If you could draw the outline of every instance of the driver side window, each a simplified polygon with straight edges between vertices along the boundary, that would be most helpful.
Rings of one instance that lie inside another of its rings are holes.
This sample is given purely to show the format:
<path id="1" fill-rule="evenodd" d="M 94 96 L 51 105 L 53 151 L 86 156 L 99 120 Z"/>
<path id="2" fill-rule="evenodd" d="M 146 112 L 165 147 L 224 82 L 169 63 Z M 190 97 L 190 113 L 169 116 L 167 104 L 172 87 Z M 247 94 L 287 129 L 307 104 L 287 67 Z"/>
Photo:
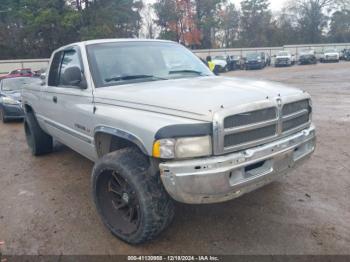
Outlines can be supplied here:
<path id="1" fill-rule="evenodd" d="M 68 68 L 73 68 L 71 67 L 79 68 L 82 73 L 83 71 L 83 67 L 81 61 L 80 55 L 78 51 L 74 49 L 71 49 L 67 50 L 58 52 L 54 55 L 50 69 L 48 83 L 49 86 L 62 87 L 72 87 L 72 85 L 65 80 L 64 74 Z"/>

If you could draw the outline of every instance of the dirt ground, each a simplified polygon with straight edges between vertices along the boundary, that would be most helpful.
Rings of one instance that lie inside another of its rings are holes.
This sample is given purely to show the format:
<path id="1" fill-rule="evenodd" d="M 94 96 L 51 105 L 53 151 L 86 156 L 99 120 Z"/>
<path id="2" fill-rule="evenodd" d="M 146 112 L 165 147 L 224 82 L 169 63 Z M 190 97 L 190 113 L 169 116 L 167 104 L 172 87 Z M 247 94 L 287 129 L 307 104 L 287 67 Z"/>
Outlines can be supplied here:
<path id="1" fill-rule="evenodd" d="M 68 148 L 61 146 L 54 153 L 44 157 L 36 158 L 32 157 L 27 148 L 21 123 L 0 124 L 0 240 L 6 241 L 2 251 L 7 255 L 15 254 L 210 254 L 350 254 L 350 63 L 322 64 L 314 66 L 296 66 L 289 68 L 270 68 L 259 71 L 243 71 L 231 72 L 226 75 L 270 80 L 281 82 L 304 89 L 312 95 L 314 106 L 314 121 L 317 126 L 318 134 L 317 150 L 309 162 L 295 170 L 288 176 L 259 190 L 227 203 L 211 205 L 195 206 L 177 204 L 175 220 L 171 227 L 156 240 L 145 245 L 134 247 L 126 244 L 113 237 L 101 223 L 92 202 L 90 192 L 90 174 L 93 164 Z"/>

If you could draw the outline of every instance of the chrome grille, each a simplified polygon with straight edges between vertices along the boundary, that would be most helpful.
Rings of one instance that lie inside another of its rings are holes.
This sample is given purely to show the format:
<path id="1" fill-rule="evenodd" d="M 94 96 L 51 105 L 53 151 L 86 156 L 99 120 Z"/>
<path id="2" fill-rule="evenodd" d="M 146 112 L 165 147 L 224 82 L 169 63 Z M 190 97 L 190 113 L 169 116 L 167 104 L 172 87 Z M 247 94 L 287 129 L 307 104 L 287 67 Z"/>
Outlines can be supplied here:
<path id="1" fill-rule="evenodd" d="M 276 114 L 276 108 L 266 108 L 268 109 L 259 110 L 251 112 L 239 114 L 237 115 L 227 117 L 224 121 L 224 127 L 225 129 L 239 126 L 248 125 L 254 123 L 275 119 L 277 115 Z"/>
<path id="2" fill-rule="evenodd" d="M 282 127 L 283 132 L 289 131 L 297 127 L 304 125 L 304 124 L 309 122 L 309 114 L 306 114 L 299 117 L 295 118 L 294 118 L 290 120 L 283 122 Z"/>
<path id="3" fill-rule="evenodd" d="M 298 129 L 303 127 L 310 122 L 310 117 L 311 109 L 310 105 L 309 100 L 300 100 L 302 101 L 292 102 L 294 103 L 285 104 L 282 109 L 282 133 L 289 132 L 295 129 Z"/>
<path id="4" fill-rule="evenodd" d="M 284 104 L 282 100 L 278 99 L 274 102 L 270 100 L 257 105 L 248 105 L 252 109 L 256 109 L 242 113 L 243 108 L 238 110 L 236 114 L 231 114 L 229 110 L 223 112 L 222 116 L 217 115 L 217 122 L 214 122 L 214 150 L 215 154 L 222 154 L 249 148 L 267 143 L 302 130 L 311 124 L 311 106 L 309 98 L 297 101 L 290 99 Z"/>
<path id="5" fill-rule="evenodd" d="M 303 100 L 299 101 L 287 104 L 283 106 L 282 113 L 285 117 L 285 115 L 289 115 L 302 110 L 305 109 L 309 109 L 309 100 Z"/>
<path id="6" fill-rule="evenodd" d="M 261 140 L 267 138 L 275 137 L 277 135 L 278 121 L 278 111 L 276 107 L 272 107 L 259 110 L 248 112 L 226 117 L 224 120 L 224 149 L 228 150 L 239 149 L 236 147 L 248 146 Z"/>
<path id="7" fill-rule="evenodd" d="M 265 138 L 268 137 L 272 137 L 276 135 L 276 130 L 277 126 L 275 125 L 271 125 L 269 126 L 260 128 L 248 131 L 242 133 L 238 133 L 229 135 L 226 135 L 224 139 L 224 146 L 225 148 L 230 147 L 241 144 L 248 143 L 252 141 L 260 140 Z"/>

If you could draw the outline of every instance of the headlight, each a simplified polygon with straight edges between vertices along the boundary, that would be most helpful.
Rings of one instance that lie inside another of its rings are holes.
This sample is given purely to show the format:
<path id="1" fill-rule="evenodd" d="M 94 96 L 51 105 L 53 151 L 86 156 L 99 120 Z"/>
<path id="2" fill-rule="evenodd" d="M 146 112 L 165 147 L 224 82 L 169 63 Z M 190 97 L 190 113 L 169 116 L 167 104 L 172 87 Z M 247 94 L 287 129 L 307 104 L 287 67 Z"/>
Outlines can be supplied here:
<path id="1" fill-rule="evenodd" d="M 19 102 L 9 97 L 3 97 L 2 100 L 4 104 L 16 105 L 20 103 Z"/>
<path id="2" fill-rule="evenodd" d="M 212 145 L 210 136 L 205 136 L 203 137 L 180 138 L 174 139 L 163 139 L 155 141 L 153 148 L 153 157 L 157 158 L 168 159 L 172 159 L 176 158 L 178 159 L 198 157 L 208 156 L 212 154 Z"/>

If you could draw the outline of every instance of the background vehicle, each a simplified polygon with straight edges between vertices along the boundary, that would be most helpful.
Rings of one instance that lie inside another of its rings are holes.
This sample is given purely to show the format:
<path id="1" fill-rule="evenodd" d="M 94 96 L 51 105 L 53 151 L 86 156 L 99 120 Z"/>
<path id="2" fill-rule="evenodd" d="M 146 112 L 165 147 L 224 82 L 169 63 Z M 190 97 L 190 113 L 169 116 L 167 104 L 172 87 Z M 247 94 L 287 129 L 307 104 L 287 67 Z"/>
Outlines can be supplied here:
<path id="1" fill-rule="evenodd" d="M 7 78 L 24 77 L 32 77 L 33 75 L 33 74 L 30 68 L 26 68 L 22 69 L 17 69 L 12 71 L 8 74 L 0 78 L 2 79 Z"/>
<path id="2" fill-rule="evenodd" d="M 350 49 L 344 49 L 343 52 L 343 59 L 346 61 L 350 61 Z"/>
<path id="3" fill-rule="evenodd" d="M 52 152 L 54 138 L 95 162 L 92 174 L 92 192 L 97 210 L 103 222 L 114 235 L 129 243 L 138 244 L 154 238 L 170 224 L 174 215 L 173 200 L 189 204 L 217 203 L 231 200 L 273 181 L 310 155 L 315 149 L 315 129 L 311 121 L 312 106 L 310 96 L 305 92 L 273 83 L 215 76 L 198 58 L 182 45 L 168 41 L 126 39 L 122 40 L 97 40 L 72 44 L 59 49 L 52 55 L 45 86 L 35 85 L 23 89 L 23 103 L 26 113 L 25 132 L 28 145 L 34 155 L 41 155 Z"/>
<path id="4" fill-rule="evenodd" d="M 223 56 L 215 56 L 212 58 L 212 62 L 218 67 L 219 72 L 227 72 L 229 70 L 227 62 L 227 57 Z"/>
<path id="5" fill-rule="evenodd" d="M 238 70 L 244 69 L 244 66 L 245 62 L 243 58 L 241 56 L 237 55 L 232 55 L 228 57 L 228 67 L 229 71 Z"/>
<path id="6" fill-rule="evenodd" d="M 39 77 L 46 73 L 47 69 L 46 68 L 42 68 L 33 72 L 33 77 Z"/>
<path id="7" fill-rule="evenodd" d="M 306 49 L 307 50 L 302 50 L 299 55 L 299 64 L 303 65 L 308 64 L 317 64 L 317 60 L 316 53 L 314 50 Z"/>
<path id="8" fill-rule="evenodd" d="M 275 61 L 275 65 L 276 67 L 281 66 L 290 66 L 295 64 L 295 56 L 290 53 L 291 52 L 285 51 L 280 51 L 276 56 Z"/>
<path id="9" fill-rule="evenodd" d="M 340 54 L 338 50 L 334 48 L 330 48 L 325 50 L 321 58 L 321 62 L 339 62 L 340 58 Z"/>
<path id="10" fill-rule="evenodd" d="M 251 53 L 246 54 L 245 67 L 246 70 L 253 69 L 262 69 L 269 65 L 269 59 L 267 55 L 263 52 L 255 52 Z"/>
<path id="11" fill-rule="evenodd" d="M 29 78 L 17 77 L 19 78 L 8 78 L 0 80 L 0 121 L 5 122 L 9 120 L 16 119 L 24 119 L 24 112 L 21 105 L 21 91 L 26 85 L 34 83 L 38 84 L 39 82 L 37 80 Z"/>

